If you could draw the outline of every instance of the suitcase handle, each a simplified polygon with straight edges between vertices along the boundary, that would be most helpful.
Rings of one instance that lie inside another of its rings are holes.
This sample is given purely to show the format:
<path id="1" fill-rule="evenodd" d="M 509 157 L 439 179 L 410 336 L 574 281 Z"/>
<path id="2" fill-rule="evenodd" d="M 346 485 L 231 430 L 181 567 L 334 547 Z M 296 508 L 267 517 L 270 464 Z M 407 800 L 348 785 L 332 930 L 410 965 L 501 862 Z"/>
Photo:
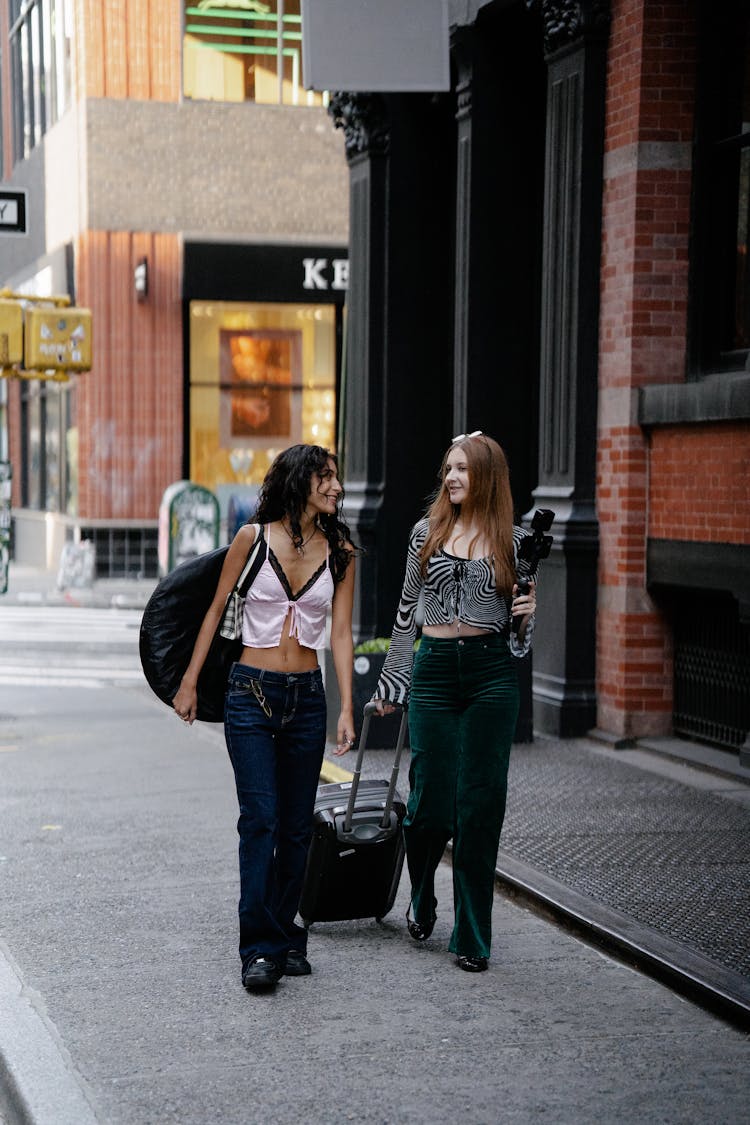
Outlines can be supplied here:
<path id="1" fill-rule="evenodd" d="M 357 757 L 354 768 L 349 799 L 342 828 L 343 832 L 350 832 L 352 820 L 360 779 L 371 716 L 377 713 L 376 704 L 371 701 L 365 705 L 363 722 L 360 734 Z M 407 723 L 407 710 L 399 705 L 393 704 L 402 712 L 393 766 L 382 819 L 380 827 L 386 829 L 390 823 L 390 814 L 395 794 L 401 757 L 405 740 Z"/>

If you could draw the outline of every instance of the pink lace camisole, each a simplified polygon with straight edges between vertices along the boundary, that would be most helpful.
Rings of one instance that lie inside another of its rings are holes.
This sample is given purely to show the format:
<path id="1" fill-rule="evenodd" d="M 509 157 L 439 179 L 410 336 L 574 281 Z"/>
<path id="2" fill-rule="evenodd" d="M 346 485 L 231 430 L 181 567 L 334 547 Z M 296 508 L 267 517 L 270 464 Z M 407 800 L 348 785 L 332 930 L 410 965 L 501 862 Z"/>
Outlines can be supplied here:
<path id="1" fill-rule="evenodd" d="M 334 582 L 330 567 L 328 545 L 326 551 L 326 558 L 298 592 L 293 595 L 288 579 L 270 545 L 270 526 L 263 528 L 265 543 L 265 558 L 247 594 L 243 618 L 242 635 L 243 645 L 255 648 L 273 648 L 280 644 L 285 620 L 289 614 L 289 636 L 294 637 L 303 647 L 318 649 L 325 646 L 326 620 L 334 592 Z"/>

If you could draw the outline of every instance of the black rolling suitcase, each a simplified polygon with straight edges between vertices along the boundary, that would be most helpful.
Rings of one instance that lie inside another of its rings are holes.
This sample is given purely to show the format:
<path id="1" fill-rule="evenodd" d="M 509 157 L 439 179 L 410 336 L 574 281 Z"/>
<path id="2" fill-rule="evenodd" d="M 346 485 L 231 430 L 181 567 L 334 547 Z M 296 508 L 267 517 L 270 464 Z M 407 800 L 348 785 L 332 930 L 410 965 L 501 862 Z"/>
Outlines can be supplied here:
<path id="1" fill-rule="evenodd" d="M 299 913 L 304 923 L 373 917 L 379 920 L 391 910 L 399 884 L 404 857 L 402 824 L 406 809 L 396 789 L 400 760 L 405 738 L 407 719 L 403 710 L 390 780 L 360 780 L 370 719 L 375 710 L 374 704 L 368 703 L 366 707 L 352 782 L 319 785 L 315 802 L 313 834 L 309 851 Z"/>

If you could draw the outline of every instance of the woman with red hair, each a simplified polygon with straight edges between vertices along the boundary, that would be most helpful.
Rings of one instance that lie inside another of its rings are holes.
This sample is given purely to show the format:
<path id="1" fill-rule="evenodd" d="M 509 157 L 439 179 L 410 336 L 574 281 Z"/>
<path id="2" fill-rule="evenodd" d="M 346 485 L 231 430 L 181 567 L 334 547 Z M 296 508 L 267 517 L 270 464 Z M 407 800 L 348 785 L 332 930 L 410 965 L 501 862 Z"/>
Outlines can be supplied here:
<path id="1" fill-rule="evenodd" d="M 442 462 L 439 488 L 426 514 L 411 531 L 404 584 L 389 651 L 374 697 L 381 714 L 408 704 L 411 747 L 410 792 L 404 826 L 413 918 L 407 913 L 409 935 L 418 942 L 430 938 L 436 918 L 434 875 L 448 841 L 453 839 L 454 927 L 449 947 L 461 969 L 474 972 L 486 970 L 490 949 L 495 866 L 505 807 L 509 756 L 518 713 L 519 697 L 515 659 L 529 652 L 535 619 L 535 570 L 519 565 L 517 548 L 525 533 L 514 525 L 508 466 L 502 448 L 480 431 L 455 437 Z M 419 650 L 414 654 L 419 598 L 423 599 L 424 622 Z M 519 593 L 517 578 L 528 578 L 528 593 Z"/>

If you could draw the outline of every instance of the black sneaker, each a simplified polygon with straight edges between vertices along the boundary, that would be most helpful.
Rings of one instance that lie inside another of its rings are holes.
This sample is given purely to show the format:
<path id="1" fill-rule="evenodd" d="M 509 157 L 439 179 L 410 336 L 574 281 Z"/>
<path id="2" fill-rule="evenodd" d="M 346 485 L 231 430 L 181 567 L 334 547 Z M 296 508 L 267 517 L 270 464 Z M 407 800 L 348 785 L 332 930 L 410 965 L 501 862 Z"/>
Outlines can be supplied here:
<path id="1" fill-rule="evenodd" d="M 310 963 L 304 954 L 296 950 L 290 950 L 287 955 L 285 975 L 290 976 L 302 976 L 309 975 L 312 971 Z"/>
<path id="2" fill-rule="evenodd" d="M 275 987 L 283 974 L 276 962 L 269 958 L 259 956 L 250 961 L 243 971 L 242 978 L 243 986 L 250 991 L 264 991 Z"/>

